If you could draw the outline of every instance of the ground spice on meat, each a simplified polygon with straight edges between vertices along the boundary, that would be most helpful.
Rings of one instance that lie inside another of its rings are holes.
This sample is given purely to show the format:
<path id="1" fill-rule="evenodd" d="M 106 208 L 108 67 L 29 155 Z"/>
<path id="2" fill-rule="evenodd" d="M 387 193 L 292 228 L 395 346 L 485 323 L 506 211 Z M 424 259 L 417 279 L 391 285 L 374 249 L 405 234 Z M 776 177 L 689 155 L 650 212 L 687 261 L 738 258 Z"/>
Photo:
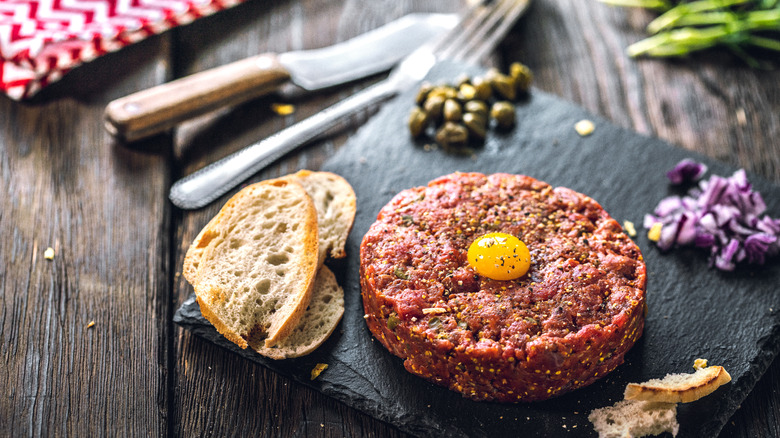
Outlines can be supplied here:
<path id="1" fill-rule="evenodd" d="M 437 179 L 425 186 L 399 192 L 381 211 L 361 243 L 361 285 L 367 325 L 376 338 L 392 353 L 402 358 L 408 371 L 474 399 L 509 402 L 542 400 L 588 385 L 616 368 L 642 333 L 645 302 L 646 268 L 639 248 L 595 200 L 572 190 L 552 187 L 531 177 L 503 174 L 454 173 Z M 532 263 L 527 275 L 515 280 L 499 281 L 480 276 L 468 263 L 466 256 L 469 245 L 481 235 L 496 231 L 518 236 L 529 248 Z"/>

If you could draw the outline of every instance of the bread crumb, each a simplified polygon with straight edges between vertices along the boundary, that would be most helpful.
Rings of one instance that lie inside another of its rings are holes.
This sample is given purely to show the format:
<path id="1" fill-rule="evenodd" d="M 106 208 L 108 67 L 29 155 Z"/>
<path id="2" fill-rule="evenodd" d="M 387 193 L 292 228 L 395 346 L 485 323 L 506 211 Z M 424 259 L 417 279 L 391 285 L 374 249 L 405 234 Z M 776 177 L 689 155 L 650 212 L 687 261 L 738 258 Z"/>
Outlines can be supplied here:
<path id="1" fill-rule="evenodd" d="M 611 438 L 638 437 L 661 434 L 667 431 L 675 437 L 679 430 L 679 424 L 676 419 L 677 405 L 673 403 L 664 403 L 630 400 L 622 400 L 611 406 L 593 410 L 588 418 L 600 438 Z"/>
<path id="2" fill-rule="evenodd" d="M 324 370 L 328 368 L 328 364 L 322 363 L 317 363 L 311 372 L 310 380 L 315 380 Z"/>
<path id="3" fill-rule="evenodd" d="M 94 320 L 90 321 L 87 325 L 87 328 L 91 328 L 95 326 L 95 324 L 96 324 Z"/>
<path id="4" fill-rule="evenodd" d="M 634 223 L 630 221 L 626 220 L 623 224 L 624 228 L 629 236 L 634 238 L 637 234 Z"/>
<path id="5" fill-rule="evenodd" d="M 44 254 L 44 258 L 48 260 L 53 260 L 55 256 L 55 252 L 53 248 L 49 247 L 45 250 Z"/>
<path id="6" fill-rule="evenodd" d="M 693 368 L 697 370 L 705 368 L 708 366 L 708 360 L 706 359 L 698 358 L 694 361 Z"/>
<path id="7" fill-rule="evenodd" d="M 294 105 L 290 104 L 278 103 L 271 104 L 271 108 L 277 115 L 284 116 L 289 115 L 294 113 L 296 109 Z"/>
<path id="8" fill-rule="evenodd" d="M 747 124 L 747 117 L 746 112 L 744 108 L 738 108 L 736 111 L 736 115 L 737 121 L 739 126 L 746 126 Z"/>
<path id="9" fill-rule="evenodd" d="M 649 231 L 648 232 L 648 239 L 654 242 L 657 242 L 660 238 L 663 225 L 662 223 L 658 222 L 654 224 L 653 224 Z"/>
<path id="10" fill-rule="evenodd" d="M 587 136 L 593 133 L 595 129 L 595 125 L 591 120 L 583 119 L 576 123 L 574 126 L 575 131 L 581 136 Z"/>
<path id="11" fill-rule="evenodd" d="M 652 379 L 642 383 L 629 383 L 626 387 L 624 394 L 624 399 L 652 401 L 671 403 L 688 403 L 710 394 L 723 385 L 731 381 L 731 377 L 722 366 L 709 366 L 697 370 L 693 373 L 669 374 L 660 379 Z"/>

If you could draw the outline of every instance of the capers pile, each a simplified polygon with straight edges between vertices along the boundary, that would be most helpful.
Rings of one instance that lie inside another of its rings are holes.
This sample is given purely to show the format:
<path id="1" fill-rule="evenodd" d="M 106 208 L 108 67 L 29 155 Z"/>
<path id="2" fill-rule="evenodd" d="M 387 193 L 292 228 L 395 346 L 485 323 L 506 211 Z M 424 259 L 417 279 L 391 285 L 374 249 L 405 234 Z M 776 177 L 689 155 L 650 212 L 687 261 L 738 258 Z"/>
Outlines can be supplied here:
<path id="1" fill-rule="evenodd" d="M 533 76 L 531 70 L 523 64 L 517 62 L 511 64 L 508 75 L 494 68 L 489 70 L 484 76 L 470 77 L 465 75 L 457 80 L 454 85 L 433 85 L 425 82 L 418 92 L 409 119 L 409 129 L 414 139 L 432 135 L 436 142 L 447 150 L 460 150 L 471 144 L 483 142 L 489 130 L 493 127 L 504 130 L 511 129 L 516 123 L 514 102 L 528 93 Z"/>

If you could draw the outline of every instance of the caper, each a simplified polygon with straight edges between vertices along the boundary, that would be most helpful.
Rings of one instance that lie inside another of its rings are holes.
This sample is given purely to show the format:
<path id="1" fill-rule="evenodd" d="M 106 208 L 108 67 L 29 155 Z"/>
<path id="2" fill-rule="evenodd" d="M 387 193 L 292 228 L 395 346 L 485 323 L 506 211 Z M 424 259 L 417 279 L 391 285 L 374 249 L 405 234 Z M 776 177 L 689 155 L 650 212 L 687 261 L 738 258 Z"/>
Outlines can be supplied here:
<path id="1" fill-rule="evenodd" d="M 468 141 L 468 131 L 465 126 L 452 122 L 447 122 L 436 132 L 436 141 L 445 148 L 456 148 L 465 146 Z"/>
<path id="2" fill-rule="evenodd" d="M 448 99 L 457 97 L 457 89 L 453 87 L 449 86 L 436 86 L 428 93 L 428 98 L 435 97 L 441 97 L 445 99 Z"/>
<path id="3" fill-rule="evenodd" d="M 533 75 L 532 71 L 528 67 L 521 63 L 517 62 L 511 64 L 510 69 L 510 76 L 514 78 L 517 92 L 521 93 L 525 93 L 529 90 L 531 83 L 533 80 Z"/>
<path id="4" fill-rule="evenodd" d="M 457 122 L 461 120 L 462 116 L 462 109 L 460 104 L 456 100 L 452 99 L 447 99 L 444 103 L 443 112 L 444 120 L 451 122 Z"/>
<path id="5" fill-rule="evenodd" d="M 465 103 L 463 107 L 465 112 L 477 114 L 486 120 L 488 116 L 488 108 L 487 104 L 483 101 L 479 100 L 472 100 Z"/>
<path id="6" fill-rule="evenodd" d="M 412 137 L 416 138 L 420 136 L 424 133 L 429 121 L 428 113 L 419 107 L 415 106 L 412 110 L 409 119 L 408 123 L 410 132 Z"/>
<path id="7" fill-rule="evenodd" d="M 480 100 L 484 101 L 488 101 L 492 96 L 492 88 L 489 81 L 484 78 L 479 77 L 472 80 L 472 85 L 475 90 L 475 94 L 474 98 Z"/>
<path id="8" fill-rule="evenodd" d="M 445 98 L 440 95 L 429 95 L 429 96 L 424 103 L 423 109 L 429 115 L 429 120 L 433 121 L 437 121 L 441 119 Z"/>
<path id="9" fill-rule="evenodd" d="M 464 125 L 468 130 L 471 137 L 482 140 L 485 139 L 487 132 L 487 122 L 486 118 L 473 113 L 466 112 L 463 116 L 462 121 Z"/>
<path id="10" fill-rule="evenodd" d="M 510 76 L 501 73 L 497 73 L 491 77 L 490 82 L 493 89 L 498 95 L 508 100 L 515 100 L 516 96 L 516 89 L 515 80 Z"/>
<path id="11" fill-rule="evenodd" d="M 409 129 L 413 137 L 425 136 L 429 130 L 435 132 L 435 140 L 444 148 L 454 152 L 466 152 L 468 143 L 473 140 L 483 141 L 491 127 L 507 130 L 516 124 L 516 110 L 512 103 L 518 96 L 528 92 L 533 78 L 532 72 L 523 64 L 516 62 L 510 65 L 509 72 L 505 74 L 495 68 L 488 70 L 483 76 L 471 77 L 467 74 L 459 75 L 454 82 L 437 85 L 422 84 L 415 98 L 416 105 L 409 117 Z"/>
<path id="12" fill-rule="evenodd" d="M 432 83 L 426 82 L 422 83 L 419 89 L 415 98 L 415 102 L 417 105 L 421 105 L 424 103 L 433 87 Z"/>
<path id="13" fill-rule="evenodd" d="M 466 102 L 471 100 L 475 98 L 476 94 L 476 90 L 474 86 L 468 83 L 460 85 L 458 89 L 458 99 L 462 101 L 462 102 Z"/>
<path id="14" fill-rule="evenodd" d="M 500 101 L 493 104 L 490 114 L 492 118 L 496 120 L 498 126 L 504 129 L 511 128 L 515 123 L 515 107 L 510 102 Z"/>

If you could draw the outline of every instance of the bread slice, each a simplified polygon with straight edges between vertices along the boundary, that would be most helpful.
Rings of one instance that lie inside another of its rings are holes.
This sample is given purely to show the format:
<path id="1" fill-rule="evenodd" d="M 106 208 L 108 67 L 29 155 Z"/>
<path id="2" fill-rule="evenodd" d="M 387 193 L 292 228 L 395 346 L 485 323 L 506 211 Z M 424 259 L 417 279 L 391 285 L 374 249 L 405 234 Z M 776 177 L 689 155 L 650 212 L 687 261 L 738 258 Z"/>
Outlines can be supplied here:
<path id="1" fill-rule="evenodd" d="M 200 260 L 204 251 L 205 251 L 209 243 L 200 243 L 211 238 L 212 234 L 211 230 L 215 229 L 219 217 L 218 213 L 200 232 L 188 249 L 183 264 L 183 276 L 193 285 L 196 278 Z"/>
<path id="2" fill-rule="evenodd" d="M 332 172 L 301 170 L 285 177 L 301 184 L 312 199 L 317 210 L 320 241 L 319 252 L 319 262 L 321 266 L 327 257 L 336 258 L 342 258 L 346 255 L 345 248 L 347 237 L 352 228 L 356 211 L 356 196 L 352 187 L 344 178 Z"/>
<path id="3" fill-rule="evenodd" d="M 731 380 L 729 373 L 721 366 L 711 366 L 699 369 L 693 373 L 687 374 L 669 374 L 662 379 L 653 379 L 643 383 L 629 383 L 625 390 L 624 398 L 628 400 L 638 400 L 671 403 L 686 403 L 694 401 L 711 393 L 721 386 Z"/>
<path id="4" fill-rule="evenodd" d="M 292 333 L 308 306 L 318 266 L 318 239 L 317 214 L 313 202 L 301 185 L 286 179 L 273 179 L 250 185 L 234 195 L 198 235 L 185 256 L 183 275 L 193 286 L 203 315 L 228 339 L 243 348 L 262 344 L 269 347 Z"/>
<path id="5" fill-rule="evenodd" d="M 665 432 L 669 432 L 675 437 L 679 430 L 679 424 L 676 418 L 676 404 L 631 400 L 622 400 L 611 406 L 593 410 L 588 418 L 593 425 L 600 438 L 626 438 L 659 435 Z"/>
<path id="6" fill-rule="evenodd" d="M 298 357 L 309 354 L 315 350 L 330 336 L 337 326 L 344 313 L 344 291 L 339 285 L 333 272 L 326 266 L 322 266 L 317 275 L 310 303 L 300 322 L 292 333 L 272 347 L 250 345 L 255 351 L 264 356 L 277 360 Z"/>

